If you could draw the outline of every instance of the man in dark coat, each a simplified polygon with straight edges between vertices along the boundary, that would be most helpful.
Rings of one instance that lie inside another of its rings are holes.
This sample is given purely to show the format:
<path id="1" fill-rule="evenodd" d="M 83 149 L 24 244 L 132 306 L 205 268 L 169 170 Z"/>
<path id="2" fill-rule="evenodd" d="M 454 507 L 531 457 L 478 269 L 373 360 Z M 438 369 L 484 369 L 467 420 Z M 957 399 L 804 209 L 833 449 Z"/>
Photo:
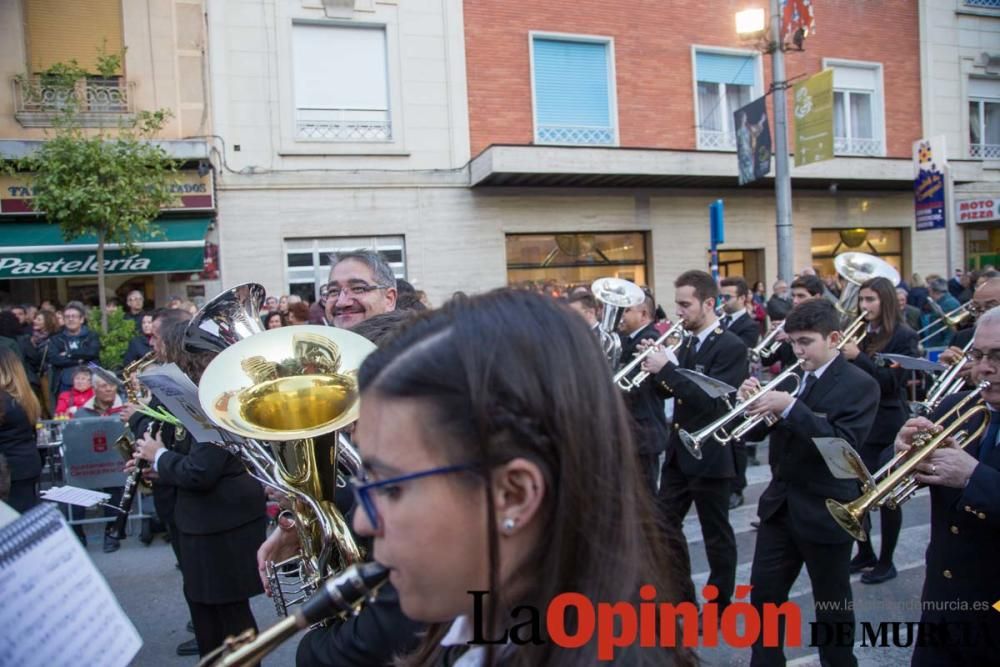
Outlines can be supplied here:
<path id="1" fill-rule="evenodd" d="M 72 387 L 74 370 L 77 366 L 98 360 L 100 352 L 100 342 L 97 334 L 89 329 L 86 324 L 86 312 L 83 304 L 77 301 L 72 301 L 63 309 L 64 329 L 50 338 L 48 350 L 48 360 L 51 370 L 50 390 L 52 394 L 52 405 L 55 405 L 58 395 Z"/>

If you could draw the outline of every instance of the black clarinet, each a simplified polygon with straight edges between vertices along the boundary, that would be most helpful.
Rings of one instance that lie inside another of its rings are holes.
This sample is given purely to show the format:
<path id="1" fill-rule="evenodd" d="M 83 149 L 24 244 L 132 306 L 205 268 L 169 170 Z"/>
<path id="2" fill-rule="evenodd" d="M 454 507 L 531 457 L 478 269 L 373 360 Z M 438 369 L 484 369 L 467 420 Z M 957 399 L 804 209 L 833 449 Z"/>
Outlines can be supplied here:
<path id="1" fill-rule="evenodd" d="M 150 466 L 149 462 L 144 459 L 138 459 L 135 468 L 126 480 L 120 505 L 116 508 L 118 512 L 113 529 L 112 536 L 116 539 L 121 540 L 126 538 L 126 528 L 132 505 L 140 483 L 142 473 Z M 152 421 L 147 428 L 146 433 L 152 435 L 153 428 L 156 423 Z"/>

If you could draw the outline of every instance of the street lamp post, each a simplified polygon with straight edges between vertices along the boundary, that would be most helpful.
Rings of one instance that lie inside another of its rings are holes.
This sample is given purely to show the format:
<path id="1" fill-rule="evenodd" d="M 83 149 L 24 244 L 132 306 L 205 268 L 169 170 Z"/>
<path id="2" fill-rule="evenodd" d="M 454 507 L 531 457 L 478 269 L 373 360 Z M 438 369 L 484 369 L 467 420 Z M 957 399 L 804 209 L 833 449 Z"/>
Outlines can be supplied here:
<path id="1" fill-rule="evenodd" d="M 778 269 L 778 278 L 790 282 L 793 274 L 793 245 L 791 207 L 791 179 L 788 155 L 786 90 L 787 84 L 785 69 L 779 0 L 770 0 L 770 34 L 765 51 L 772 56 L 772 78 L 774 119 L 776 222 Z M 768 30 L 765 26 L 763 9 L 755 9 L 737 13 L 737 33 L 745 37 L 753 36 L 766 37 Z"/>

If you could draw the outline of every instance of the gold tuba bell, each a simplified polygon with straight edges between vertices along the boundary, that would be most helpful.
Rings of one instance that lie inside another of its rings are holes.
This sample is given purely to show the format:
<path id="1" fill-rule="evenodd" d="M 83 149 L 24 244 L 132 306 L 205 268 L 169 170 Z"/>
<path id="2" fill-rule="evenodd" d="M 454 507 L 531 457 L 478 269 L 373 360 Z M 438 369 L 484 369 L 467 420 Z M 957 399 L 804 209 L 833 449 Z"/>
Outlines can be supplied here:
<path id="1" fill-rule="evenodd" d="M 227 436 L 223 446 L 240 456 L 251 475 L 288 496 L 293 504 L 278 519 L 295 525 L 301 547 L 299 555 L 287 561 L 267 564 L 273 599 L 279 615 L 287 615 L 289 606 L 305 601 L 328 577 L 361 560 L 361 553 L 334 502 L 338 481 L 338 464 L 355 473 L 360 460 L 341 430 L 357 419 L 358 407 L 357 371 L 362 361 L 376 347 L 370 341 L 347 330 L 320 326 L 300 325 L 264 331 L 259 317 L 265 291 L 257 284 L 246 284 L 224 292 L 206 305 L 189 324 L 186 339 L 189 350 L 220 350 L 204 372 L 199 385 L 199 401 L 204 412 Z"/>

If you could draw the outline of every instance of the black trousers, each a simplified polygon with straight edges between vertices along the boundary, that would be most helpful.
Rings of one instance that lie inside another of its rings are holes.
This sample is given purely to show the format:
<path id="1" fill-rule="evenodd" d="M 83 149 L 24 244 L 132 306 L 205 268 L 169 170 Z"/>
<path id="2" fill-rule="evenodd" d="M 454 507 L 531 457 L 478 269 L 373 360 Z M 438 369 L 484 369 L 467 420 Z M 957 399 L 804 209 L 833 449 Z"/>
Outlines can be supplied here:
<path id="1" fill-rule="evenodd" d="M 249 600 L 220 604 L 204 604 L 187 599 L 200 656 L 204 657 L 220 646 L 228 636 L 236 636 L 248 628 L 258 629 L 250 607 Z"/>
<path id="2" fill-rule="evenodd" d="M 707 583 L 716 586 L 719 592 L 717 602 L 722 607 L 730 602 L 734 591 L 737 562 L 737 552 L 735 536 L 729 520 L 729 510 L 728 506 L 732 482 L 732 478 L 711 478 L 687 477 L 674 462 L 669 461 L 664 464 L 659 492 L 659 504 L 668 528 L 668 535 L 681 535 L 678 553 L 682 560 L 681 566 L 690 578 L 690 556 L 687 543 L 683 538 L 683 521 L 693 503 L 702 528 L 706 555 L 710 566 L 710 573 Z"/>
<path id="3" fill-rule="evenodd" d="M 657 494 L 659 471 L 659 453 L 642 453 L 638 458 L 640 471 L 650 490 L 654 498 Z"/>
<path id="4" fill-rule="evenodd" d="M 734 461 L 736 476 L 732 481 L 732 493 L 742 493 L 747 486 L 746 474 L 746 470 L 748 466 L 748 450 L 746 445 L 742 442 L 736 442 L 732 444 Z"/>
<path id="5" fill-rule="evenodd" d="M 21 480 L 12 480 L 10 484 L 10 490 L 7 502 L 14 510 L 22 514 L 38 504 L 40 501 L 37 489 L 38 488 L 39 476 L 34 478 Z"/>
<path id="6" fill-rule="evenodd" d="M 820 660 L 825 667 L 854 667 L 858 664 L 853 652 L 855 618 L 852 605 L 852 591 L 850 585 L 849 563 L 853 541 L 835 544 L 820 544 L 799 539 L 789 524 L 787 506 L 767 520 L 761 522 L 758 532 L 751 574 L 751 601 L 763 618 L 763 604 L 768 603 L 781 604 L 787 601 L 789 592 L 803 565 L 807 568 L 816 605 L 816 619 L 818 624 L 827 623 L 831 635 L 835 637 L 836 623 L 850 624 L 850 639 L 818 648 Z M 783 649 L 785 632 L 783 619 L 779 631 L 779 647 L 763 647 L 763 635 L 752 647 L 751 667 L 786 665 Z M 804 642 L 810 639 L 803 635 Z"/>

